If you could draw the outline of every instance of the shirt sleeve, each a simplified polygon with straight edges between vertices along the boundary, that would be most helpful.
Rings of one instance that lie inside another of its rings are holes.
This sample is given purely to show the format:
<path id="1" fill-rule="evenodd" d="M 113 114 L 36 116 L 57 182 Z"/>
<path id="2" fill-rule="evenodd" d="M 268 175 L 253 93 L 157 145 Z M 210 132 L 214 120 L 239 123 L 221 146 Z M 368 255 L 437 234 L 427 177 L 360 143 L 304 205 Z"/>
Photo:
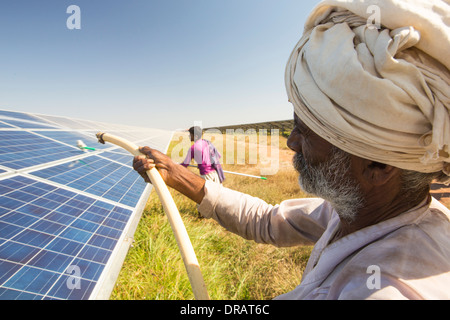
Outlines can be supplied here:
<path id="1" fill-rule="evenodd" d="M 285 201 L 278 205 L 271 205 L 258 198 L 223 187 L 223 185 L 206 181 L 205 188 L 205 197 L 198 207 L 199 212 L 206 218 L 212 218 L 228 230 L 241 236 L 246 239 L 253 240 L 259 243 L 265 243 L 283 247 L 314 243 L 318 240 L 325 230 L 333 212 L 330 205 L 322 199 L 312 198 L 289 200 Z"/>

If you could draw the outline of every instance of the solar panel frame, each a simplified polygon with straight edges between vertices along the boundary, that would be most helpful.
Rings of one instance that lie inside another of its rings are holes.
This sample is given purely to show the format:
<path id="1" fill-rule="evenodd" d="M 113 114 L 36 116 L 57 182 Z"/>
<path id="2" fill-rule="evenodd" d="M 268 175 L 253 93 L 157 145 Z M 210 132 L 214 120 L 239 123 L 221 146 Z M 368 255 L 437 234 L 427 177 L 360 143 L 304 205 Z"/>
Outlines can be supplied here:
<path id="1" fill-rule="evenodd" d="M 137 144 L 141 142 L 165 152 L 174 133 L 162 130 L 130 127 L 52 116 L 30 114 L 4 110 L 0 110 L 0 136 L 20 135 L 17 141 L 32 139 L 38 142 L 35 147 L 13 142 L 5 143 L 0 150 L 16 151 L 14 155 L 0 152 L 0 299 L 108 299 L 132 241 L 133 236 L 152 188 L 150 184 L 145 184 L 131 167 L 132 156 L 119 147 L 95 144 L 96 151 L 81 151 L 72 139 L 79 138 L 92 146 L 96 131 L 104 130 L 129 139 Z M 69 266 L 83 267 L 86 272 L 79 278 L 67 271 Z M 82 286 L 83 290 L 68 287 L 71 282 Z M 61 153 L 51 152 L 52 148 L 61 149 Z M 95 178 L 88 177 L 95 173 Z"/>

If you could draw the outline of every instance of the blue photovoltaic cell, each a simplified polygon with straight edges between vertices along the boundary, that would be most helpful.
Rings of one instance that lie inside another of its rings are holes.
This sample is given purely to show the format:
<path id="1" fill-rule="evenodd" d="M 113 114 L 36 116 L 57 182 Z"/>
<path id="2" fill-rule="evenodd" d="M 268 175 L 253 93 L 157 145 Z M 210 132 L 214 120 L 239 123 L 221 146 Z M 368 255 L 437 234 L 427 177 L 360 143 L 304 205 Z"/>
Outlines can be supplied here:
<path id="1" fill-rule="evenodd" d="M 77 132 L 65 131 L 37 131 L 36 134 L 42 135 L 50 138 L 64 143 L 77 148 L 77 141 L 80 140 L 88 147 L 99 149 L 104 149 L 112 146 L 103 145 L 98 142 L 93 133 L 91 137 Z"/>
<path id="2" fill-rule="evenodd" d="M 39 121 L 39 119 L 38 118 L 31 115 L 19 112 L 3 110 L 0 110 L 0 117 L 4 116 L 12 118 L 27 120 L 32 121 Z"/>
<path id="3" fill-rule="evenodd" d="M 83 121 L 72 119 L 58 117 L 45 115 L 41 115 L 38 117 L 42 118 L 52 124 L 56 124 L 62 129 L 69 129 L 67 128 L 75 129 L 79 130 L 84 129 L 98 130 L 98 128 L 92 126 L 92 124 L 88 124 Z"/>
<path id="4" fill-rule="evenodd" d="M 32 173 L 33 175 L 59 183 L 98 196 L 127 205 L 134 207 L 137 203 L 146 185 L 142 178 L 130 167 L 121 165 L 102 158 L 97 156 L 90 157 L 75 161 L 68 164 L 64 164 L 40 170 Z"/>
<path id="5" fill-rule="evenodd" d="M 113 152 L 105 152 L 101 154 L 101 156 L 115 161 L 126 165 L 132 165 L 133 161 L 133 157 L 132 155 L 128 153 L 128 154 Z"/>
<path id="6" fill-rule="evenodd" d="M 116 135 L 140 145 L 148 145 L 163 150 L 170 140 L 171 133 L 160 130 L 139 129 L 118 125 L 110 125 L 97 122 L 0 110 L 0 167 L 0 223 L 0 300 L 11 299 L 72 299 L 107 298 L 108 290 L 112 290 L 112 283 L 101 279 L 111 279 L 111 274 L 102 275 L 112 265 L 121 265 L 128 246 L 117 242 L 124 237 L 132 235 L 131 225 L 135 225 L 146 200 L 142 196 L 147 186 L 142 179 L 132 168 L 132 157 L 126 150 L 111 144 L 99 144 L 95 136 L 96 132 L 109 128 Z M 77 146 L 78 139 L 95 150 L 80 150 Z"/>
<path id="7" fill-rule="evenodd" d="M 40 129 L 42 128 L 53 129 L 56 127 L 46 124 L 42 123 L 30 122 L 22 121 L 18 120 L 2 119 L 2 121 L 13 126 L 21 128 L 30 129 Z"/>
<path id="8" fill-rule="evenodd" d="M 83 151 L 62 144 L 33 134 L 28 132 L 20 131 L 0 131 L 0 165 L 14 169 L 20 169 L 57 160 L 75 156 L 81 154 Z"/>
<path id="9" fill-rule="evenodd" d="M 10 125 L 5 123 L 6 122 L 0 121 L 0 128 L 12 128 L 14 127 Z"/>
<path id="10" fill-rule="evenodd" d="M 0 181 L 0 210 L 0 299 L 84 299 L 88 298 L 133 211 L 24 177 L 16 176 L 12 178 Z M 77 278 L 71 277 L 73 270 L 78 270 L 81 280 L 77 282 Z"/>

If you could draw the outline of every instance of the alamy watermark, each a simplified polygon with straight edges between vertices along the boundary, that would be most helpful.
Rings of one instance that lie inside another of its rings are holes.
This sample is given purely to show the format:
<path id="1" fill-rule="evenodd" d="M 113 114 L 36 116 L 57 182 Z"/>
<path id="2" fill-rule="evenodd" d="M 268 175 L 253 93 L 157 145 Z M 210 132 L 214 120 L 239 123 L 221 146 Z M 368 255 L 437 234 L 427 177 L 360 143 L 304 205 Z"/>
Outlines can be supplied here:
<path id="1" fill-rule="evenodd" d="M 81 10 L 79 6 L 75 5 L 71 5 L 67 7 L 66 13 L 71 15 L 67 18 L 66 23 L 66 25 L 69 30 L 72 30 L 77 29 L 77 30 L 81 29 Z"/>
<path id="2" fill-rule="evenodd" d="M 381 287 L 381 270 L 379 266 L 377 265 L 371 265 L 367 267 L 366 273 L 371 275 L 366 279 L 366 285 L 369 290 L 379 290 Z"/>
<path id="3" fill-rule="evenodd" d="M 278 172 L 280 163 L 279 154 L 280 141 L 279 136 L 279 129 L 273 129 L 269 130 L 265 129 L 238 129 L 226 129 L 224 133 L 218 129 L 213 129 L 201 130 L 203 132 L 195 135 L 200 136 L 203 134 L 202 138 L 211 141 L 222 157 L 220 162 L 223 164 L 246 165 L 259 165 L 260 175 L 273 175 Z M 169 155 L 176 163 L 182 163 L 190 151 L 191 145 L 190 135 L 185 132 L 174 136 L 175 144 Z M 201 163 L 202 156 L 201 152 L 195 149 L 193 157 L 197 163 Z M 200 122 L 195 122 L 194 127 L 202 127 Z"/>
<path id="4" fill-rule="evenodd" d="M 66 281 L 66 285 L 69 290 L 77 289 L 81 289 L 81 270 L 79 266 L 75 265 L 69 265 L 65 271 L 65 272 L 70 275 L 67 279 Z"/>
<path id="5" fill-rule="evenodd" d="M 370 29 L 380 29 L 381 27 L 381 10 L 379 6 L 375 5 L 371 5 L 367 7 L 366 13 L 370 15 L 367 20 L 367 27 Z"/>

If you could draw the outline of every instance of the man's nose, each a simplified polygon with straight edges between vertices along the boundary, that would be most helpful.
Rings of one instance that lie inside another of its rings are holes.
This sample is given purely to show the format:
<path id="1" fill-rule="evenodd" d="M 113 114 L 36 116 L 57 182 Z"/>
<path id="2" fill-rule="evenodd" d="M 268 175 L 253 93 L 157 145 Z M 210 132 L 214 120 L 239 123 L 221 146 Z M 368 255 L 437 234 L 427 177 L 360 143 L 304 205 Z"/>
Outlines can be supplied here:
<path id="1" fill-rule="evenodd" d="M 301 136 L 293 130 L 290 135 L 287 141 L 287 146 L 292 150 L 295 152 L 300 153 L 302 150 Z"/>

